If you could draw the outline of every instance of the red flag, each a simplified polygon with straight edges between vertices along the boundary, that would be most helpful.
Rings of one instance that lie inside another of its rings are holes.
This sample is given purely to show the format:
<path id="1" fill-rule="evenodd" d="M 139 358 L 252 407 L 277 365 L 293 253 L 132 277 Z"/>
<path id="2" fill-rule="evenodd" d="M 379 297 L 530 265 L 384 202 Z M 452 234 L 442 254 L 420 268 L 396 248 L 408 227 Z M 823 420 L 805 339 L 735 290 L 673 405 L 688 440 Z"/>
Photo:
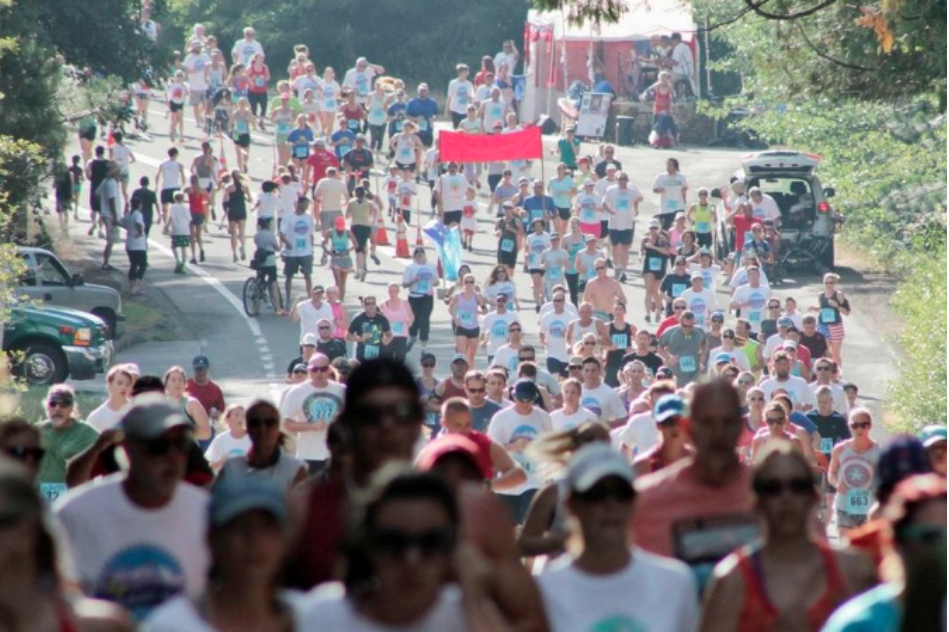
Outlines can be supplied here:
<path id="1" fill-rule="evenodd" d="M 439 135 L 439 159 L 443 162 L 453 161 L 460 162 L 489 162 L 542 158 L 542 140 L 540 127 L 532 126 L 521 131 L 501 134 L 485 135 L 476 135 L 457 132 L 442 131 Z"/>

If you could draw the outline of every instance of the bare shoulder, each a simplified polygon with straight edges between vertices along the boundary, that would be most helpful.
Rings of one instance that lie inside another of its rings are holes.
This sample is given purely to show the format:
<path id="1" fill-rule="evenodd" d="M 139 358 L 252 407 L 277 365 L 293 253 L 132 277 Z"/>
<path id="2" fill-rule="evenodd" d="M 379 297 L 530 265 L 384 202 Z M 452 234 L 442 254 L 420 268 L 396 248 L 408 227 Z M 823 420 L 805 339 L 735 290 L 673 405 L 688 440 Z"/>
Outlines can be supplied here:
<path id="1" fill-rule="evenodd" d="M 852 547 L 833 550 L 842 574 L 849 588 L 854 592 L 860 592 L 872 586 L 878 582 L 878 576 L 872 559 L 866 553 Z"/>

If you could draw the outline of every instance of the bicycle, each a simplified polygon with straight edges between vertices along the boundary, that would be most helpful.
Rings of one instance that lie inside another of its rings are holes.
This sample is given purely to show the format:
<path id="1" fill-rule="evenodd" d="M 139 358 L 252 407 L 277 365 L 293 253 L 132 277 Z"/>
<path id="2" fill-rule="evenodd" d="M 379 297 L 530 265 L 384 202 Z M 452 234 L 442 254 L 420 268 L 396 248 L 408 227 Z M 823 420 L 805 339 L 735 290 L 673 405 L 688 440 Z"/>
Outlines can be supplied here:
<path id="1" fill-rule="evenodd" d="M 274 280 L 267 282 L 264 275 L 256 275 L 246 279 L 243 290 L 243 305 L 245 313 L 251 317 L 255 317 L 259 316 L 262 304 L 267 301 L 275 313 L 279 313 L 281 309 L 282 298 L 279 284 Z M 269 291 L 273 286 L 273 294 Z M 276 296 L 276 303 L 273 301 Z"/>

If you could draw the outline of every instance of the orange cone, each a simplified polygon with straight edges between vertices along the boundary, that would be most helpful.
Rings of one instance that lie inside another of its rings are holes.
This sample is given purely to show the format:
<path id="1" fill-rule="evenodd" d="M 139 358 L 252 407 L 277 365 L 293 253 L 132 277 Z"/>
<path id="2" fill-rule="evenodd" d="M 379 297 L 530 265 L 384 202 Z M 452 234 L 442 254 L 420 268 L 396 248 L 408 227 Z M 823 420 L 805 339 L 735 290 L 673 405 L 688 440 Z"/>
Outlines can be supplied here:
<path id="1" fill-rule="evenodd" d="M 378 246 L 387 246 L 389 243 L 387 232 L 384 220 L 380 214 L 376 223 L 378 224 L 374 239 L 374 243 Z"/>
<path id="2" fill-rule="evenodd" d="M 411 255 L 409 249 L 407 238 L 407 229 L 401 213 L 397 217 L 396 246 L 396 250 L 395 254 L 397 258 L 411 259 Z"/>
<path id="3" fill-rule="evenodd" d="M 219 144 L 219 166 L 220 164 L 219 174 L 227 173 L 228 170 L 227 165 L 225 147 L 223 142 L 223 138 L 221 138 Z"/>
<path id="4" fill-rule="evenodd" d="M 116 144 L 115 141 L 113 133 L 113 129 L 111 125 L 110 124 L 109 131 L 107 137 L 107 147 L 112 147 Z"/>

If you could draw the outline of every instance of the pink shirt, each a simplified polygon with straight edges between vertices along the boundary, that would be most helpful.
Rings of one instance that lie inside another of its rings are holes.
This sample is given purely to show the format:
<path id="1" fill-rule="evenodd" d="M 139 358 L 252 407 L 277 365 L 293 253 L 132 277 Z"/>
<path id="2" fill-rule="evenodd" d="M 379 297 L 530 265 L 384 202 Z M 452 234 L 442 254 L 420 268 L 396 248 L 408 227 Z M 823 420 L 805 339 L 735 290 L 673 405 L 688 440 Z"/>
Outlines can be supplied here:
<path id="1" fill-rule="evenodd" d="M 743 465 L 734 479 L 722 487 L 712 487 L 695 478 L 692 458 L 687 458 L 637 481 L 638 496 L 631 527 L 631 538 L 639 546 L 653 553 L 674 557 L 675 551 L 673 536 L 674 525 L 679 522 L 706 518 L 747 517 L 752 515 L 751 477 L 750 470 Z"/>
<path id="2" fill-rule="evenodd" d="M 404 300 L 400 300 L 400 304 L 398 308 L 394 308 L 388 299 L 380 305 L 380 312 L 389 320 L 393 336 L 398 337 L 407 337 L 409 329 L 409 320 L 408 303 Z"/>

